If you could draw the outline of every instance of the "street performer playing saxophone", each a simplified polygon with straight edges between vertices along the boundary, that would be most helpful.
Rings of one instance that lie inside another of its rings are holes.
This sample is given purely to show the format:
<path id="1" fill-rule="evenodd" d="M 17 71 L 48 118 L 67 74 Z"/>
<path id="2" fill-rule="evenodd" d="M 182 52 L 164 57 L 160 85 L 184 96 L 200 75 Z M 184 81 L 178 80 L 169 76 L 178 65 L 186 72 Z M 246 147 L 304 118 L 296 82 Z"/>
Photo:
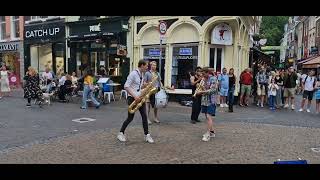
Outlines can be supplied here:
<path id="1" fill-rule="evenodd" d="M 199 115 L 201 111 L 201 95 L 198 95 L 194 96 L 196 92 L 196 90 L 199 85 L 202 78 L 201 76 L 202 74 L 201 68 L 199 67 L 198 66 L 195 73 L 190 73 L 190 80 L 192 87 L 192 92 L 193 96 L 192 101 L 193 101 L 192 105 L 191 122 L 193 124 L 197 123 L 195 122 L 200 122 L 199 117 Z"/>
<path id="2" fill-rule="evenodd" d="M 213 127 L 213 117 L 215 116 L 216 112 L 216 108 L 215 95 L 217 91 L 217 78 L 213 76 L 210 76 L 209 68 L 207 67 L 206 67 L 202 69 L 203 74 L 202 78 L 203 77 L 202 81 L 204 86 L 204 90 L 200 91 L 197 92 L 197 95 L 202 95 L 201 105 L 202 113 L 204 113 L 206 117 L 207 121 L 207 131 L 203 136 L 202 140 L 205 141 L 209 141 L 211 137 L 212 138 L 215 137 L 215 133 Z"/>
<path id="3" fill-rule="evenodd" d="M 130 106 L 135 101 L 139 102 L 143 97 L 141 97 L 141 89 L 143 89 L 144 78 L 144 74 L 147 70 L 148 66 L 147 62 L 144 60 L 140 60 L 138 63 L 138 68 L 130 73 L 124 86 L 124 87 L 128 93 L 128 105 Z M 139 109 L 142 118 L 142 122 L 145 136 L 145 141 L 149 143 L 154 143 L 154 141 L 149 133 L 148 128 L 148 124 L 146 112 L 146 105 L 144 102 Z M 134 117 L 134 113 L 132 113 L 128 112 L 128 118 L 125 120 L 117 137 L 119 141 L 124 142 L 127 140 L 125 135 L 124 134 L 125 130 L 130 123 L 133 119 Z"/>

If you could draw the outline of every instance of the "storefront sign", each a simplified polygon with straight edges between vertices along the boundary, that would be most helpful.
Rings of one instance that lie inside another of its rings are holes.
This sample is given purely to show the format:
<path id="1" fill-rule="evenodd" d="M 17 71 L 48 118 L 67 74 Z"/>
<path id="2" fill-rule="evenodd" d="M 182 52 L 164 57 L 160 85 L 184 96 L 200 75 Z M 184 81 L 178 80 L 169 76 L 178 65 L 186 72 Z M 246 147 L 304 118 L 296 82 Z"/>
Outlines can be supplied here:
<path id="1" fill-rule="evenodd" d="M 27 31 L 26 32 L 25 36 L 26 38 L 37 37 L 50 36 L 54 36 L 60 32 L 60 28 L 51 28 L 49 29 L 42 29 Z"/>
<path id="2" fill-rule="evenodd" d="M 217 25 L 213 30 L 211 34 L 211 44 L 228 45 L 232 45 L 233 40 L 232 37 L 232 30 L 230 26 L 224 23 Z"/>
<path id="3" fill-rule="evenodd" d="M 196 59 L 198 59 L 198 56 L 194 56 L 190 55 L 192 56 L 174 56 L 175 59 L 182 60 Z"/>
<path id="4" fill-rule="evenodd" d="M 17 42 L 9 42 L 7 43 L 1 43 L 0 46 L 0 52 L 5 51 L 17 51 L 19 46 L 19 43 Z"/>
<path id="5" fill-rule="evenodd" d="M 65 38 L 65 26 L 63 22 L 59 21 L 60 22 L 45 23 L 47 24 L 43 23 L 38 24 L 25 26 L 24 35 L 24 40 L 28 42 L 29 41 L 41 42 L 52 41 L 61 40 Z"/>
<path id="6" fill-rule="evenodd" d="M 149 56 L 154 56 L 159 57 L 160 55 L 160 50 L 158 49 L 149 49 Z"/>
<path id="7" fill-rule="evenodd" d="M 285 47 L 283 46 L 265 46 L 260 48 L 262 49 L 260 50 L 266 51 L 281 50 L 285 49 Z"/>
<path id="8" fill-rule="evenodd" d="M 90 32 L 99 32 L 102 30 L 100 29 L 101 23 L 97 24 L 99 25 L 95 25 L 89 26 Z"/>
<path id="9" fill-rule="evenodd" d="M 121 32 L 127 30 L 124 28 L 128 27 L 128 21 L 123 19 L 116 20 L 112 20 L 107 18 L 103 19 L 101 19 L 86 21 L 82 21 L 69 23 L 66 25 L 68 25 L 70 29 L 70 33 L 69 38 L 78 37 L 78 38 L 85 37 L 90 37 L 103 35 L 104 36 L 108 36 L 113 35 L 116 33 Z"/>
<path id="10" fill-rule="evenodd" d="M 192 54 L 192 48 L 180 48 L 179 53 L 179 55 L 186 56 L 191 56 Z"/>

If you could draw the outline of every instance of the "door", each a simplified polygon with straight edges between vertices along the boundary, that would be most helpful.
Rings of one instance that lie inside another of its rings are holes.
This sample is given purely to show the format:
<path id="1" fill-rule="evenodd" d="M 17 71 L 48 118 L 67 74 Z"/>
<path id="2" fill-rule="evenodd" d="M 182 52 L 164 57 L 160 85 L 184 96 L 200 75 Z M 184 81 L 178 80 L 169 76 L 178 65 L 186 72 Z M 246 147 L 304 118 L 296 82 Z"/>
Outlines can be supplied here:
<path id="1" fill-rule="evenodd" d="M 221 71 L 224 66 L 224 48 L 222 47 L 210 47 L 209 64 L 210 67 L 215 69 L 216 72 L 221 72 Z"/>

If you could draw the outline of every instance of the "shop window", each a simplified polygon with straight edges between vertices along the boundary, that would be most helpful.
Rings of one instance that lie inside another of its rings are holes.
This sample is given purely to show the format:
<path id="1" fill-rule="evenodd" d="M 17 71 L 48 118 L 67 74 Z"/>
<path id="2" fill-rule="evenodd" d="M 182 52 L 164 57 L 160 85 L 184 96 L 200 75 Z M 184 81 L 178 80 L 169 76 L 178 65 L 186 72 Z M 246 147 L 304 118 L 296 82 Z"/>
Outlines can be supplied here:
<path id="1" fill-rule="evenodd" d="M 50 68 L 49 69 L 51 72 L 53 69 L 52 50 L 52 46 L 51 44 L 47 44 L 45 45 L 35 45 L 30 47 L 30 54 L 31 66 L 36 68 L 40 74 L 41 73 L 44 72 L 46 68 Z"/>
<path id="2" fill-rule="evenodd" d="M 55 48 L 54 46 L 55 53 L 54 51 L 55 54 L 56 74 L 59 78 L 65 71 L 65 64 L 64 53 L 65 55 L 64 50 L 64 43 L 58 43 L 54 44 Z"/>
<path id="3" fill-rule="evenodd" d="M 4 40 L 6 36 L 6 27 L 5 16 L 0 16 L 0 40 Z"/>
<path id="4" fill-rule="evenodd" d="M 31 20 L 31 16 L 24 16 L 24 22 L 30 21 Z"/>
<path id="5" fill-rule="evenodd" d="M 189 72 L 191 72 L 195 70 L 197 66 L 198 62 L 198 46 L 186 46 L 184 47 L 175 47 L 174 46 L 173 51 L 172 74 L 171 83 L 175 88 L 180 89 L 189 89 L 191 88 L 190 77 Z"/>
<path id="6" fill-rule="evenodd" d="M 12 16 L 11 19 L 11 38 L 18 38 L 20 37 L 20 33 L 19 20 L 19 16 Z"/>
<path id="7" fill-rule="evenodd" d="M 119 56 L 115 55 L 111 55 L 109 56 L 108 67 L 108 72 L 110 76 L 121 76 L 121 69 L 122 61 L 123 59 Z"/>
<path id="8" fill-rule="evenodd" d="M 154 61 L 158 62 L 157 63 L 157 70 L 159 73 L 159 67 L 160 67 L 159 63 L 160 59 L 160 49 L 156 47 L 152 47 L 150 48 L 144 48 L 144 55 L 143 59 L 149 61 L 149 62 Z M 165 48 L 162 48 L 161 57 L 161 78 L 164 83 L 165 66 Z M 150 70 L 150 67 L 149 68 Z"/>

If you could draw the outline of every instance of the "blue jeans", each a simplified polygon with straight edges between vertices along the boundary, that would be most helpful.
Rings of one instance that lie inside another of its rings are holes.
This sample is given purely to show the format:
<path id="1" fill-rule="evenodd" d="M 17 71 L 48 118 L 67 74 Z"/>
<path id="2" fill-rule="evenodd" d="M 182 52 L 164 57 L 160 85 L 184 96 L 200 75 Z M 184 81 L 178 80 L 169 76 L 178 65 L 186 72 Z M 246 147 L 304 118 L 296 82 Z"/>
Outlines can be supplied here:
<path id="1" fill-rule="evenodd" d="M 46 93 L 50 93 L 52 90 L 52 83 L 49 83 L 47 86 L 47 88 Z"/>
<path id="2" fill-rule="evenodd" d="M 229 89 L 228 92 L 228 105 L 231 106 L 234 104 L 234 94 L 235 88 L 233 87 Z"/>
<path id="3" fill-rule="evenodd" d="M 274 96 L 270 95 L 269 98 L 269 104 L 270 108 L 275 109 L 275 106 L 276 96 Z"/>
<path id="4" fill-rule="evenodd" d="M 277 106 L 281 106 L 282 104 L 282 88 L 280 88 L 277 90 L 276 101 Z"/>
<path id="5" fill-rule="evenodd" d="M 87 108 L 87 100 L 89 95 L 90 97 L 90 98 L 95 105 L 97 106 L 101 105 L 100 104 L 95 98 L 93 94 L 93 92 L 88 85 L 84 85 L 83 93 L 82 104 L 82 108 Z"/>

